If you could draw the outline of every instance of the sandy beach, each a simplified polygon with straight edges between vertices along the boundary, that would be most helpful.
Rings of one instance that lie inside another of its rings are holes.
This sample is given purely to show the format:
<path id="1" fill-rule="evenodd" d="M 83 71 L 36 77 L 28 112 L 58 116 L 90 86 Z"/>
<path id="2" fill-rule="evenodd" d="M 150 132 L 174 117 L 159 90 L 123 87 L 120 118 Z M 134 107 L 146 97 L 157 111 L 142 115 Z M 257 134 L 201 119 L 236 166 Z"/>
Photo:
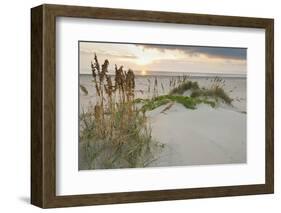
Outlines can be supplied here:
<path id="1" fill-rule="evenodd" d="M 146 113 L 151 127 L 153 140 L 154 139 L 162 143 L 165 147 L 158 157 L 150 166 L 179 166 L 198 165 L 246 163 L 247 158 L 246 135 L 246 116 L 247 118 L 246 109 L 246 78 L 222 78 L 226 81 L 224 88 L 233 100 L 232 105 L 220 104 L 214 108 L 205 104 L 198 105 L 194 110 L 185 108 L 182 104 L 175 103 L 167 110 L 163 112 L 167 104 L 150 111 Z M 87 96 L 80 94 L 80 111 L 87 109 L 87 105 L 94 102 L 96 94 L 92 88 L 90 79 L 82 75 L 80 78 L 80 83 L 87 87 L 89 93 Z M 137 76 L 135 92 L 137 98 L 144 98 L 152 95 L 147 89 L 149 83 L 153 82 L 154 77 L 141 76 Z M 165 77 L 158 76 L 158 95 L 168 94 L 169 88 L 169 81 L 170 77 L 164 76 Z M 198 82 L 200 86 L 209 87 L 212 83 L 213 77 L 191 77 L 190 80 Z M 189 96 L 188 92 L 182 95 Z"/>
<path id="2" fill-rule="evenodd" d="M 245 114 L 221 107 L 214 109 L 206 105 L 201 105 L 195 110 L 189 110 L 179 104 L 175 104 L 165 113 L 161 113 L 164 107 L 161 107 L 149 113 L 149 116 L 151 120 L 152 136 L 166 145 L 164 150 L 158 160 L 150 166 L 172 166 L 195 165 L 220 164 L 235 163 L 246 163 L 246 114 Z"/>

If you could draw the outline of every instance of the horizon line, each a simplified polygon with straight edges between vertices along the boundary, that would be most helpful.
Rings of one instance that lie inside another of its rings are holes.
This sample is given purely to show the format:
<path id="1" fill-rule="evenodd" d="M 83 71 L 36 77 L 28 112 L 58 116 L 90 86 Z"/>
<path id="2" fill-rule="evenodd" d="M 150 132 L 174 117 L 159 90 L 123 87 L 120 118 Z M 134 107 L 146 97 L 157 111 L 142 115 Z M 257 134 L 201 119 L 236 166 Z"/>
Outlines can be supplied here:
<path id="1" fill-rule="evenodd" d="M 246 77 L 247 73 L 231 73 L 215 72 L 192 72 L 176 71 L 158 71 L 150 70 L 146 70 L 146 72 L 145 74 L 141 74 L 141 75 L 146 76 L 151 75 L 148 73 L 152 72 L 151 74 L 156 73 L 154 72 L 165 73 L 183 74 L 190 75 L 190 74 L 207 75 L 213 75 L 217 74 L 224 75 L 245 75 Z M 114 75 L 115 73 L 115 71 L 110 71 L 108 72 L 110 75 Z M 79 74 L 91 75 L 91 73 L 90 72 L 84 73 L 80 73 L 79 71 Z M 142 73 L 142 70 L 136 70 L 134 71 L 133 69 L 133 71 L 138 73 Z"/>

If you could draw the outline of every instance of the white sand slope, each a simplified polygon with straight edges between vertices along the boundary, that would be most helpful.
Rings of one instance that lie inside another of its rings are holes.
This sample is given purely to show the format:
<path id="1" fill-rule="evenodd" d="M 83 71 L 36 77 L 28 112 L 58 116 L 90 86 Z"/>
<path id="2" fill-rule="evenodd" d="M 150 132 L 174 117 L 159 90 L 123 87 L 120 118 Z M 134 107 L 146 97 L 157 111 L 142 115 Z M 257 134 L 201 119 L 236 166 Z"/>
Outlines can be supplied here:
<path id="1" fill-rule="evenodd" d="M 218 164 L 239 163 L 246 163 L 246 114 L 238 112 L 229 108 L 212 108 L 207 105 L 201 105 L 195 110 L 186 109 L 185 107 L 179 104 L 174 104 L 169 110 L 164 113 L 160 113 L 166 106 L 159 107 L 148 114 L 151 121 L 152 132 L 152 136 L 160 142 L 166 145 L 158 160 L 151 166 L 173 166 L 196 165 Z"/>
<path id="2" fill-rule="evenodd" d="M 165 114 L 160 112 L 168 105 L 158 108 L 148 113 L 152 129 L 152 136 L 160 142 L 166 145 L 161 155 L 154 164 L 148 166 L 173 166 L 196 165 L 218 164 L 239 163 L 246 163 L 246 127 L 247 95 L 246 91 L 247 85 L 247 78 L 226 77 L 222 77 L 225 83 L 224 89 L 231 98 L 233 98 L 232 106 L 221 104 L 219 108 L 214 109 L 207 105 L 198 105 L 196 110 L 187 109 L 179 104 L 174 104 Z M 80 75 L 80 83 L 88 89 L 88 95 L 84 95 L 81 91 L 80 100 L 80 111 L 88 109 L 90 103 L 95 103 L 96 97 L 91 75 Z M 153 96 L 153 84 L 148 83 L 155 80 L 155 76 L 136 76 L 135 98 L 148 98 Z M 170 81 L 172 76 L 158 76 L 158 95 L 163 95 L 168 93 L 171 89 Z M 191 77 L 191 80 L 199 83 L 200 87 L 209 88 L 213 83 L 214 77 L 209 77 Z M 191 95 L 188 91 L 184 95 Z M 164 87 L 163 91 L 160 85 Z M 147 89 L 151 86 L 151 90 Z"/>

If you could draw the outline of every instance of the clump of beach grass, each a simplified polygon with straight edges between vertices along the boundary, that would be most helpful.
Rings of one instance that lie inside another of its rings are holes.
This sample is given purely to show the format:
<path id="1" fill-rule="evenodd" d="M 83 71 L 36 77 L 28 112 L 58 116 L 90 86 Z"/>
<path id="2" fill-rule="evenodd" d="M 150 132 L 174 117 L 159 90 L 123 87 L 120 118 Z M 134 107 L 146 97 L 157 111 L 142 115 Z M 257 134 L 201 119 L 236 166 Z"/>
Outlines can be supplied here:
<path id="1" fill-rule="evenodd" d="M 195 90 L 199 89 L 199 86 L 197 82 L 190 81 L 188 80 L 189 81 L 184 81 L 176 87 L 171 90 L 170 93 L 172 95 L 177 94 L 182 95 L 185 91 L 190 90 Z"/>
<path id="2" fill-rule="evenodd" d="M 164 146 L 153 139 L 151 135 L 151 129 L 148 122 L 145 113 L 139 111 L 135 104 L 135 96 L 134 92 L 135 84 L 135 76 L 132 70 L 125 71 L 122 66 L 118 67 L 115 64 L 115 78 L 113 79 L 108 73 L 109 61 L 105 60 L 101 66 L 95 54 L 94 60 L 91 64 L 93 83 L 97 96 L 95 104 L 91 105 L 87 111 L 80 114 L 80 161 L 79 165 L 80 169 L 97 169 L 120 168 L 125 168 L 146 167 L 156 160 L 158 155 Z M 86 96 L 87 92 L 85 87 L 80 87 Z"/>
<path id="3" fill-rule="evenodd" d="M 141 110 L 144 111 L 144 112 L 153 110 L 163 105 L 173 102 L 181 104 L 186 108 L 189 109 L 196 109 L 196 106 L 201 103 L 209 105 L 212 107 L 215 107 L 216 103 L 215 102 L 204 98 L 205 99 L 196 98 L 187 96 L 177 95 L 161 95 L 163 96 L 158 96 L 154 98 L 150 99 L 136 99 L 136 103 L 142 103 L 142 105 Z"/>
<path id="4" fill-rule="evenodd" d="M 207 88 L 199 86 L 198 82 L 189 80 L 189 76 L 180 76 L 176 78 L 172 77 L 169 84 L 171 88 L 170 92 L 167 95 L 153 95 L 152 98 L 139 98 L 135 99 L 135 103 L 140 104 L 140 110 L 144 112 L 153 110 L 161 106 L 166 105 L 165 109 L 161 112 L 165 112 L 172 107 L 174 103 L 178 103 L 182 105 L 188 109 L 196 109 L 196 106 L 200 104 L 206 104 L 214 108 L 221 102 L 231 105 L 233 99 L 230 98 L 223 88 L 225 83 L 221 78 L 216 77 L 210 81 L 212 81 L 211 87 Z M 184 95 L 185 91 L 190 91 L 190 95 Z M 155 85 L 153 93 L 155 94 Z M 149 83 L 149 88 L 151 87 Z"/>
<path id="5" fill-rule="evenodd" d="M 202 98 L 206 101 L 208 99 L 212 99 L 208 101 L 210 101 L 214 100 L 216 103 L 223 102 L 227 104 L 232 105 L 231 104 L 233 100 L 224 90 L 225 82 L 222 78 L 216 77 L 215 78 L 211 80 L 212 84 L 209 88 L 200 87 L 198 83 L 195 81 L 186 80 L 182 80 L 179 85 L 175 86 L 170 92 L 169 94 L 172 95 L 182 95 L 187 91 L 191 91 L 190 96 L 192 98 Z"/>
<path id="6" fill-rule="evenodd" d="M 231 105 L 230 104 L 232 103 L 233 99 L 232 99 L 228 96 L 223 88 L 216 86 L 216 87 L 208 89 L 199 89 L 195 90 L 191 93 L 191 97 L 207 97 L 212 98 L 217 102 L 219 102 L 221 100 L 227 104 Z"/>
<path id="7" fill-rule="evenodd" d="M 198 88 L 193 90 L 190 96 L 193 97 L 201 97 L 210 98 L 214 100 L 218 103 L 221 101 L 229 105 L 231 105 L 233 100 L 226 92 L 224 89 L 225 83 L 225 82 L 222 78 L 216 77 L 212 80 L 212 83 L 210 87 L 211 88 Z"/>

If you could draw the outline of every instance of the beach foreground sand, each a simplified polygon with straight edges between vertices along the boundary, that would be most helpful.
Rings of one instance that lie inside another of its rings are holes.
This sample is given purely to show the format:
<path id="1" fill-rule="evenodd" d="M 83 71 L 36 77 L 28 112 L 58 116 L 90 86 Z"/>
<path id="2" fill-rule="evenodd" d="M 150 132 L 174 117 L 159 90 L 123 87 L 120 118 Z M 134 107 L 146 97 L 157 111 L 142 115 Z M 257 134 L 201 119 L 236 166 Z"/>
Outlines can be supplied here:
<path id="1" fill-rule="evenodd" d="M 176 103 L 163 105 L 151 111 L 146 112 L 148 123 L 151 127 L 151 133 L 152 139 L 164 145 L 164 149 L 159 153 L 155 153 L 156 160 L 147 166 L 150 167 L 157 167 L 202 165 L 247 163 L 247 95 L 246 91 L 247 87 L 246 78 L 238 77 L 223 77 L 223 89 L 232 99 L 231 104 L 227 104 L 221 101 L 213 108 L 207 104 L 198 104 L 194 110 L 187 108 L 180 104 Z M 80 113 L 96 102 L 96 97 L 95 88 L 91 79 L 91 75 L 80 75 L 80 83 L 87 88 L 88 94 L 80 93 Z M 155 76 L 136 76 L 135 98 L 150 98 L 154 95 L 153 83 L 155 80 Z M 157 76 L 158 84 L 156 88 L 157 96 L 168 94 L 174 86 L 170 86 L 171 79 L 179 79 L 168 76 Z M 195 77 L 193 76 L 189 79 L 198 83 L 201 87 L 210 88 L 214 83 L 215 77 Z M 80 149 L 79 154 L 79 163 L 80 169 L 87 169 L 87 165 L 83 161 L 83 153 Z M 191 96 L 191 91 L 186 91 L 181 95 L 186 96 Z"/>
<path id="2" fill-rule="evenodd" d="M 149 116 L 151 123 L 152 133 L 152 137 L 164 144 L 165 144 L 165 148 L 158 159 L 150 166 L 176 166 L 219 164 L 238 163 L 246 163 L 246 114 L 244 113 L 238 112 L 230 108 L 221 107 L 213 108 L 207 105 L 199 105 L 196 110 L 187 109 L 183 106 L 175 103 L 166 113 L 160 112 L 166 107 L 164 106 L 160 107 L 150 112 Z"/>

